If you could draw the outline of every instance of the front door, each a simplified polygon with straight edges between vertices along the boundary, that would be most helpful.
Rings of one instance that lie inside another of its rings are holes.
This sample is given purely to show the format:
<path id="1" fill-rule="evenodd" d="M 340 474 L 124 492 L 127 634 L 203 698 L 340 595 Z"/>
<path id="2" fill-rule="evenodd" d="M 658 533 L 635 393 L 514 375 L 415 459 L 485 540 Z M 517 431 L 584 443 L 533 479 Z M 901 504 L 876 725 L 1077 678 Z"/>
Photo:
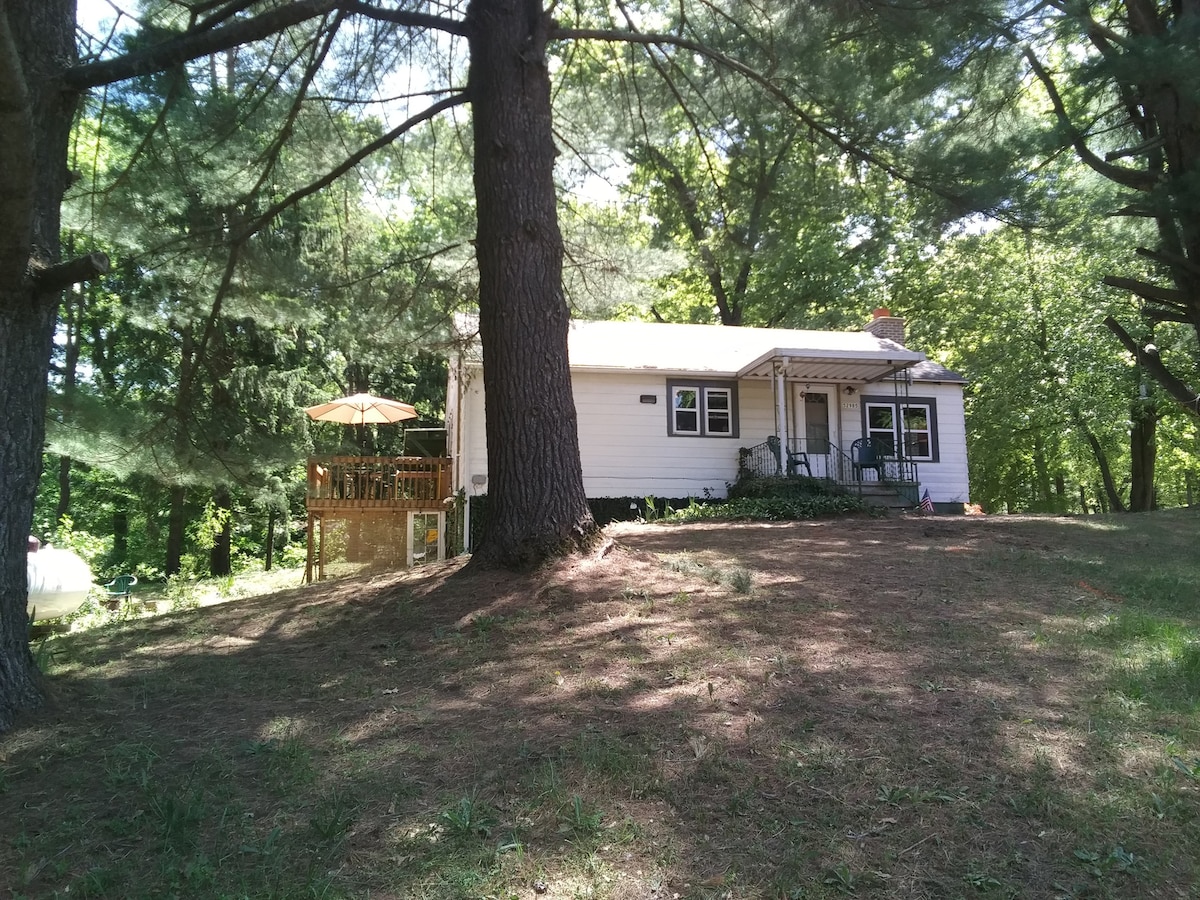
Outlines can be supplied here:
<path id="1" fill-rule="evenodd" d="M 795 434 L 800 437 L 797 448 L 807 454 L 811 474 L 816 477 L 826 477 L 831 473 L 830 446 L 836 444 L 835 422 L 830 407 L 836 396 L 833 388 L 815 389 L 799 385 L 796 394 L 796 404 L 797 420 L 795 424 Z"/>

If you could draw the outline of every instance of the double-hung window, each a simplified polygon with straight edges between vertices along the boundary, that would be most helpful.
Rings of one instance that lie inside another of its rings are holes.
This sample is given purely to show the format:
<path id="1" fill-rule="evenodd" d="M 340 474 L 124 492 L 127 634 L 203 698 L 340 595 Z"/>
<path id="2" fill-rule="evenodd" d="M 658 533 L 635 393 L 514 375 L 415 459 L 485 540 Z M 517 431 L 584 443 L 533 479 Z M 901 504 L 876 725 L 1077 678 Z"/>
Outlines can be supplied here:
<path id="1" fill-rule="evenodd" d="M 874 439 L 877 445 L 885 449 L 886 455 L 894 456 L 899 447 L 902 451 L 903 456 L 910 459 L 936 462 L 938 458 L 936 426 L 936 402 L 932 399 L 863 397 L 865 435 Z"/>
<path id="2" fill-rule="evenodd" d="M 668 433 L 678 436 L 738 437 L 736 384 L 732 382 L 685 381 L 668 381 L 669 410 Z"/>

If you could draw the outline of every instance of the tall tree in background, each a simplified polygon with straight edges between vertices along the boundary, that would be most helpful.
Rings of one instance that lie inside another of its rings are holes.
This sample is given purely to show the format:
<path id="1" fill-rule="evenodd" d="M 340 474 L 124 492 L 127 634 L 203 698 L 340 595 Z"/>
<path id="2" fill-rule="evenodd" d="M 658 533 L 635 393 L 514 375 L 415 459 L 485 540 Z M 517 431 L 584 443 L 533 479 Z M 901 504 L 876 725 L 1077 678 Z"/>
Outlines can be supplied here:
<path id="1" fill-rule="evenodd" d="M 1144 371 L 1124 359 L 1120 347 L 1104 338 L 1103 317 L 1121 312 L 1126 305 L 1102 286 L 1100 276 L 1121 254 L 1131 237 L 1130 223 L 1121 220 L 1104 229 L 1075 227 L 1050 234 L 1006 227 L 956 235 L 908 259 L 896 274 L 894 286 L 910 313 L 910 337 L 940 361 L 967 376 L 967 425 L 972 499 L 990 512 L 1051 512 L 1148 509 L 1153 506 L 1154 462 L 1143 421 L 1157 422 L 1169 406 L 1161 392 L 1149 390 Z"/>
<path id="2" fill-rule="evenodd" d="M 644 66 L 619 68 L 615 59 L 600 69 L 624 104 L 626 122 L 618 126 L 637 136 L 628 153 L 635 164 L 629 195 L 648 204 L 658 242 L 685 247 L 693 265 L 661 282 L 676 307 L 666 317 L 741 324 L 841 327 L 858 320 L 867 306 L 887 302 L 889 266 L 899 244 L 933 242 L 948 223 L 974 213 L 1016 218 L 1024 191 L 1023 172 L 1014 171 L 1013 157 L 1026 161 L 1006 90 L 1018 76 L 1017 57 L 999 36 L 977 27 L 1003 5 L 979 1 L 965 10 L 939 3 L 872 2 L 855 4 L 764 4 L 732 11 L 713 4 L 678 9 L 672 28 L 698 44 L 760 61 L 760 72 L 744 73 L 709 55 L 671 53 L 665 42 L 623 54 L 646 56 Z"/>
<path id="3" fill-rule="evenodd" d="M 251 104 L 238 102 L 276 62 L 272 55 L 246 51 L 210 59 L 206 80 L 179 71 L 131 80 L 87 101 L 73 148 L 73 167 L 82 171 L 84 187 L 72 191 L 67 208 L 72 235 L 101 237 L 120 260 L 119 271 L 105 281 L 116 303 L 104 328 L 87 337 L 94 362 L 73 416 L 50 432 L 53 447 L 118 474 L 140 473 L 172 487 L 166 562 L 153 563 L 173 575 L 184 562 L 184 495 L 214 497 L 213 510 L 237 510 L 247 489 L 262 507 L 265 485 L 274 484 L 304 456 L 310 433 L 301 409 L 323 393 L 351 393 L 347 382 L 328 388 L 352 360 L 365 360 L 384 374 L 393 368 L 440 308 L 441 286 L 428 273 L 420 236 L 402 220 L 387 223 L 370 209 L 372 201 L 389 198 L 386 152 L 278 214 L 272 224 L 242 240 L 235 288 L 224 283 L 230 226 L 316 179 L 341 161 L 342 145 L 378 139 L 382 128 L 372 119 L 357 120 L 324 104 L 296 105 L 296 85 L 283 82 Z M 235 515 L 221 513 L 211 570 L 214 575 L 231 567 L 229 538 Z M 136 335 L 146 350 L 129 341 L 122 346 L 120 379 L 110 377 L 113 356 L 101 347 Z M 285 121 L 293 132 L 285 154 L 275 138 Z M 414 317 L 413 295 L 420 290 L 430 311 Z M 273 510 L 286 501 L 274 490 Z"/>
<path id="4" fill-rule="evenodd" d="M 1175 402 L 1193 416 L 1200 416 L 1200 193 L 1196 188 L 1200 168 L 1200 4 L 1175 0 L 1124 0 L 1120 2 L 1055 2 L 1037 5 L 1029 17 L 1018 20 L 1008 34 L 1019 42 L 1034 76 L 1039 80 L 1049 101 L 1049 113 L 1061 139 L 1081 161 L 1117 189 L 1119 197 L 1110 207 L 1109 213 L 1143 219 L 1152 224 L 1156 243 L 1136 247 L 1136 252 L 1154 263 L 1157 277 L 1129 271 L 1104 277 L 1110 287 L 1132 292 L 1141 304 L 1141 322 L 1107 316 L 1105 324 L 1138 362 Z"/>

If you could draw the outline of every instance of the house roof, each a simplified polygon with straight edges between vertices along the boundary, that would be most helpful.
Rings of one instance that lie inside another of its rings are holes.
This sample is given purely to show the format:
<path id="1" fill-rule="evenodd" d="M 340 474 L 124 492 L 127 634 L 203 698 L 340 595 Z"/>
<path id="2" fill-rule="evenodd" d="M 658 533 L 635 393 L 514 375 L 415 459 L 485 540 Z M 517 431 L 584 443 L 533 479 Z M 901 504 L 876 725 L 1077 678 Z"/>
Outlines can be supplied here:
<path id="1" fill-rule="evenodd" d="M 967 380 L 964 376 L 933 361 L 927 360 L 914 366 L 909 370 L 912 380 L 920 382 L 937 382 L 966 384 Z"/>
<path id="2" fill-rule="evenodd" d="M 924 354 L 861 330 L 844 332 L 622 321 L 572 320 L 567 340 L 571 368 L 598 371 L 651 371 L 668 375 L 697 375 L 743 379 L 770 378 L 780 366 L 788 378 L 825 382 L 871 383 L 908 368 L 916 381 L 963 381 L 962 377 L 926 359 Z M 469 334 L 477 330 L 477 319 L 459 321 L 459 332 Z"/>
<path id="3" fill-rule="evenodd" d="M 568 341 L 571 367 L 576 369 L 657 371 L 666 374 L 697 374 L 742 378 L 769 378 L 780 365 L 788 377 L 833 382 L 872 382 L 925 360 L 924 354 L 865 332 L 842 332 L 701 325 L 576 320 L 571 323 Z"/>

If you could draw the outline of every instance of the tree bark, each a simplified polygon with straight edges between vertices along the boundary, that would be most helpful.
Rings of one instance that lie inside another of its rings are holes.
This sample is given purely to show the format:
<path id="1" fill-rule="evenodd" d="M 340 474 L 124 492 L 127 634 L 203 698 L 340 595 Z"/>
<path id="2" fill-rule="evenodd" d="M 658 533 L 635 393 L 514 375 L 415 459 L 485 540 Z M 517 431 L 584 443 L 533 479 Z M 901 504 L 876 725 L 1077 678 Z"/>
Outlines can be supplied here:
<path id="1" fill-rule="evenodd" d="M 268 572 L 272 570 L 273 564 L 276 520 L 277 515 L 273 508 L 268 514 L 268 518 L 266 530 L 266 541 L 264 566 L 264 570 Z"/>
<path id="2" fill-rule="evenodd" d="M 474 174 L 478 227 L 476 249 L 480 279 L 480 330 L 484 351 L 483 367 L 489 474 L 488 520 L 471 565 L 523 568 L 587 545 L 598 533 L 584 495 L 574 403 L 567 354 L 569 315 L 562 290 L 563 243 L 557 219 L 553 164 L 557 152 L 552 137 L 550 82 L 544 52 L 550 21 L 539 0 L 471 0 L 467 14 L 470 56 L 469 95 L 472 102 L 475 156 Z"/>
<path id="3" fill-rule="evenodd" d="M 220 531 L 216 534 L 214 542 L 210 552 L 210 574 L 215 577 L 224 577 L 232 574 L 231 556 L 232 520 L 231 512 L 232 508 L 232 502 L 228 489 L 220 486 L 214 494 L 214 506 L 222 515 L 222 523 Z"/>
<path id="4" fill-rule="evenodd" d="M 1076 412 L 1072 415 L 1076 425 L 1084 436 L 1092 452 L 1100 471 L 1103 487 L 1103 493 L 1097 491 L 1103 511 L 1107 512 L 1109 507 L 1116 511 L 1125 512 L 1125 506 L 1118 493 L 1107 457 L 1099 440 L 1088 426 L 1080 413 Z M 1108 503 L 1103 503 L 1106 496 Z"/>
<path id="5" fill-rule="evenodd" d="M 173 486 L 170 492 L 170 503 L 168 521 L 168 532 L 166 550 L 165 571 L 168 576 L 177 574 L 181 571 L 184 542 L 185 509 L 186 491 L 182 486 Z"/>
<path id="6" fill-rule="evenodd" d="M 60 295 L 39 285 L 30 274 L 33 269 L 51 267 L 59 262 L 60 203 L 67 185 L 66 155 L 75 97 L 57 88 L 56 75 L 75 59 L 74 0 L 0 1 L 0 178 L 0 394 L 5 404 L 5 427 L 0 430 L 0 732 L 9 729 L 19 713 L 37 708 L 44 701 L 40 678 L 28 646 L 26 544 L 41 467 L 47 385 L 46 376 Z"/>
<path id="7" fill-rule="evenodd" d="M 1143 512 L 1155 509 L 1155 481 L 1157 412 L 1152 401 L 1140 399 L 1132 403 L 1131 414 L 1130 447 L 1131 451 L 1131 481 L 1129 507 L 1130 512 Z"/>

